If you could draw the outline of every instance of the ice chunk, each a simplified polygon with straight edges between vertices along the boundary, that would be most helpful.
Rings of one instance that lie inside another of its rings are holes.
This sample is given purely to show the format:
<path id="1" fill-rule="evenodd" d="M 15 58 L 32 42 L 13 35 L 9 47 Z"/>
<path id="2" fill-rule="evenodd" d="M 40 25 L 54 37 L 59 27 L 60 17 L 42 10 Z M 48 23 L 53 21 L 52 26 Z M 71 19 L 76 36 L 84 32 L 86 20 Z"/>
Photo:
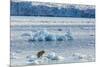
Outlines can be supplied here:
<path id="1" fill-rule="evenodd" d="M 64 57 L 56 55 L 56 53 L 52 52 L 53 53 L 49 53 L 47 57 L 48 59 L 55 60 L 63 60 L 64 58 Z"/>
<path id="2" fill-rule="evenodd" d="M 33 61 L 29 61 L 26 63 L 31 65 L 34 64 L 34 65 L 39 64 L 39 61 L 37 60 L 31 60 Z"/>
<path id="3" fill-rule="evenodd" d="M 66 40 L 73 40 L 73 38 L 71 34 L 67 33 L 65 35 Z"/>
<path id="4" fill-rule="evenodd" d="M 27 63 L 30 64 L 39 64 L 39 62 L 36 56 L 32 55 L 30 55 L 26 57 L 27 59 Z"/>
<path id="5" fill-rule="evenodd" d="M 73 58 L 78 60 L 85 61 L 95 61 L 95 60 L 92 56 L 88 55 L 86 55 L 79 53 L 75 53 L 71 56 L 73 56 Z"/>
<path id="6" fill-rule="evenodd" d="M 36 32 L 34 36 L 35 37 L 46 36 L 50 33 L 49 32 L 45 30 L 37 32 Z"/>
<path id="7" fill-rule="evenodd" d="M 36 39 L 32 38 L 32 39 L 27 40 L 30 42 L 36 41 Z"/>
<path id="8" fill-rule="evenodd" d="M 87 57 L 88 56 L 78 53 L 74 53 L 72 56 L 78 59 L 83 60 L 81 59 L 86 59 Z"/>
<path id="9" fill-rule="evenodd" d="M 36 59 L 37 57 L 33 55 L 29 55 L 27 56 L 26 57 L 26 58 L 31 59 Z"/>
<path id="10" fill-rule="evenodd" d="M 57 41 L 62 41 L 66 40 L 65 36 L 61 35 L 57 35 L 57 37 L 56 35 Z"/>
<path id="11" fill-rule="evenodd" d="M 35 64 L 39 64 L 39 61 L 37 60 L 35 60 L 31 63 Z"/>
<path id="12" fill-rule="evenodd" d="M 73 38 L 70 33 L 71 32 L 68 32 L 64 34 L 59 34 L 49 33 L 48 31 L 44 30 L 42 31 L 37 32 L 34 34 L 32 39 L 29 39 L 29 41 L 62 41 L 69 40 L 73 40 Z"/>
<path id="13" fill-rule="evenodd" d="M 31 62 L 37 59 L 36 56 L 30 55 L 25 58 L 27 58 L 29 62 Z"/>
<path id="14" fill-rule="evenodd" d="M 57 55 L 53 52 L 52 52 L 48 54 L 47 57 L 48 59 L 52 59 L 53 60 L 56 56 Z"/>
<path id="15" fill-rule="evenodd" d="M 45 37 L 45 41 L 56 41 L 56 36 L 52 34 L 49 34 L 49 35 Z"/>
<path id="16" fill-rule="evenodd" d="M 45 37 L 48 36 L 49 33 L 45 30 L 44 31 L 40 31 L 35 33 L 33 37 L 33 40 L 36 41 L 45 41 Z"/>
<path id="17" fill-rule="evenodd" d="M 87 60 L 90 61 L 95 61 L 95 57 L 94 59 L 93 57 L 89 55 L 88 57 L 87 55 Z"/>
<path id="18" fill-rule="evenodd" d="M 39 36 L 37 39 L 37 41 L 45 41 L 45 36 Z"/>
<path id="19" fill-rule="evenodd" d="M 53 59 L 58 60 L 63 60 L 65 58 L 61 56 L 57 56 Z"/>

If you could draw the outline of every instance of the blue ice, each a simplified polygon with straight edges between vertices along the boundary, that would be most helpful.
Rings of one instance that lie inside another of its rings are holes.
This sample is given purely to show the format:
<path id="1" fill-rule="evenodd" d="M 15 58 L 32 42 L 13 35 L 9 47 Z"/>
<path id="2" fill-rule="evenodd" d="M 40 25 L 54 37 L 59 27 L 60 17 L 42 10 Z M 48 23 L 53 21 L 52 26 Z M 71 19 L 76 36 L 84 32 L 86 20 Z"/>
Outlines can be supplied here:
<path id="1" fill-rule="evenodd" d="M 51 33 L 46 30 L 41 31 L 37 32 L 32 36 L 33 38 L 28 41 L 60 41 L 73 40 L 73 38 L 69 32 L 62 34 L 57 34 Z"/>

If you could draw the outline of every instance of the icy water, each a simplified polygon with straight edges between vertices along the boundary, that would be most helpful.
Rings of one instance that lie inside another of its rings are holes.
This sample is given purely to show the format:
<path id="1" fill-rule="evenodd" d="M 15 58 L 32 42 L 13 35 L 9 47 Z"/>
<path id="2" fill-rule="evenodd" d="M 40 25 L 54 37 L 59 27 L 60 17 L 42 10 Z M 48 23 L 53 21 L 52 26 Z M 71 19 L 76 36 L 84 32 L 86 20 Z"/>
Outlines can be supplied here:
<path id="1" fill-rule="evenodd" d="M 43 61 L 42 62 L 38 64 L 51 64 L 64 63 L 68 63 L 87 62 L 91 62 L 95 61 L 95 21 L 94 19 L 86 18 L 61 18 L 53 17 L 55 18 L 49 17 L 17 17 L 13 17 L 12 15 L 11 20 L 11 64 L 12 66 L 23 65 L 35 65 L 33 64 L 28 62 L 27 56 L 33 55 L 36 56 L 37 52 L 43 50 L 46 52 L 43 59 L 39 59 Z M 50 33 L 59 34 L 63 34 L 67 32 L 69 32 L 73 38 L 73 40 L 57 41 L 30 41 L 28 40 L 33 38 L 33 34 L 39 31 L 44 31 L 42 30 L 46 30 L 50 32 Z M 50 60 L 45 57 L 51 52 L 54 52 L 55 54 L 64 58 L 65 59 L 59 60 Z M 42 24 L 40 25 L 38 24 L 42 22 Z M 49 23 L 51 24 L 48 24 Z M 63 23 L 65 24 L 62 24 Z"/>

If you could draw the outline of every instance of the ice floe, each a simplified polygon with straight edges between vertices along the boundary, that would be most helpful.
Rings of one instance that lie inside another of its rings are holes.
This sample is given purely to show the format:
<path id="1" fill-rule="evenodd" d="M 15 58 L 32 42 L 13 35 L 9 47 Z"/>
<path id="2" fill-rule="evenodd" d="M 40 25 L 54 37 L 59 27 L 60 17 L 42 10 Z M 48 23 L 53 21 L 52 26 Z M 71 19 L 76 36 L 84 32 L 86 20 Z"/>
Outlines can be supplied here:
<path id="1" fill-rule="evenodd" d="M 72 56 L 72 57 L 78 59 L 76 60 L 87 61 L 95 61 L 95 60 L 92 56 L 79 53 L 74 53 Z"/>
<path id="2" fill-rule="evenodd" d="M 78 59 L 84 59 L 88 56 L 78 53 L 74 53 L 72 56 Z"/>
<path id="3" fill-rule="evenodd" d="M 44 56 L 40 58 L 38 58 L 35 56 L 34 55 L 30 55 L 26 57 L 27 61 L 27 64 L 40 64 L 47 63 L 52 60 L 52 61 L 55 60 L 59 60 L 57 61 L 62 60 L 64 60 L 64 57 L 58 55 L 54 52 L 50 52 L 52 53 L 48 53 L 47 56 Z"/>
<path id="4" fill-rule="evenodd" d="M 27 64 L 39 64 L 39 62 L 36 56 L 32 55 L 28 55 L 30 56 L 26 56 L 27 62 Z"/>
<path id="5" fill-rule="evenodd" d="M 60 41 L 73 40 L 73 38 L 71 34 L 69 33 L 71 32 L 67 32 L 62 34 L 57 34 L 46 31 L 48 30 L 44 30 L 42 31 L 41 31 L 34 33 L 35 34 L 31 37 L 33 38 L 28 40 L 31 41 Z"/>
<path id="6" fill-rule="evenodd" d="M 52 52 L 48 54 L 47 58 L 53 60 L 63 60 L 65 58 L 61 56 L 60 56 L 53 52 Z"/>

